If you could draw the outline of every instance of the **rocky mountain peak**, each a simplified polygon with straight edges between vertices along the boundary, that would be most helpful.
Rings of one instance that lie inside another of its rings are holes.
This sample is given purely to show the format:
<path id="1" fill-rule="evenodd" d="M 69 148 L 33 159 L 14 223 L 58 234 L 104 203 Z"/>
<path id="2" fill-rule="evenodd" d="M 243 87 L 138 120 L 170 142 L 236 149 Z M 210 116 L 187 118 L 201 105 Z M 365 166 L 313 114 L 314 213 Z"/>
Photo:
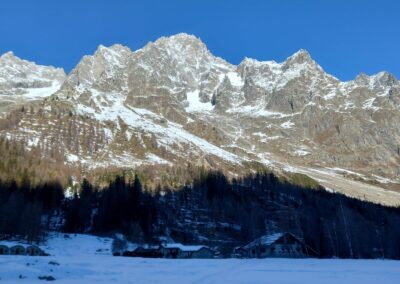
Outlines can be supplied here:
<path id="1" fill-rule="evenodd" d="M 132 51 L 127 47 L 119 44 L 115 44 L 109 47 L 100 44 L 94 54 L 93 57 L 102 57 L 106 60 L 111 64 L 115 63 L 117 64 L 121 64 L 121 61 L 132 54 Z"/>
<path id="2" fill-rule="evenodd" d="M 0 56 L 0 63 L 3 70 L 19 70 L 24 72 L 29 73 L 41 72 L 50 74 L 51 73 L 56 73 L 56 76 L 60 77 L 66 77 L 66 75 L 63 68 L 58 68 L 51 66 L 46 66 L 37 64 L 34 62 L 22 59 L 15 55 L 12 51 L 9 51 Z"/>
<path id="3" fill-rule="evenodd" d="M 12 52 L 8 52 L 0 56 L 0 113 L 6 110 L 13 109 L 20 104 L 30 100 L 37 100 L 51 95 L 57 91 L 66 79 L 66 74 L 62 68 L 56 68 L 52 66 L 45 66 L 39 65 L 33 62 L 21 59 Z"/>
<path id="4" fill-rule="evenodd" d="M 385 71 L 378 73 L 376 76 L 377 82 L 378 80 L 380 84 L 386 86 L 390 86 L 388 87 L 398 84 L 398 81 L 394 75 L 386 71 Z"/>
<path id="5" fill-rule="evenodd" d="M 203 66 L 211 61 L 220 61 L 222 65 L 231 65 L 221 59 L 216 57 L 210 52 L 205 44 L 197 37 L 183 33 L 182 33 L 168 37 L 162 37 L 154 42 L 150 42 L 142 49 L 138 52 L 144 57 L 150 56 L 153 60 L 156 59 L 160 60 L 164 63 L 169 62 L 175 65 L 186 65 L 187 68 L 193 68 L 197 69 L 202 68 L 207 68 Z"/>
<path id="6" fill-rule="evenodd" d="M 305 49 L 301 49 L 295 53 L 291 56 L 287 58 L 286 63 L 289 64 L 301 64 L 308 63 L 312 64 L 316 62 L 311 58 L 311 57 L 310 53 L 306 50 Z"/>
<path id="7" fill-rule="evenodd" d="M 373 75 L 369 76 L 365 73 L 361 73 L 356 77 L 354 81 L 357 85 L 361 86 L 365 86 L 371 89 L 379 87 L 385 88 L 387 87 L 391 87 L 395 85 L 400 84 L 399 83 L 395 76 L 389 72 L 383 71 Z"/>
<path id="8" fill-rule="evenodd" d="M 364 85 L 369 83 L 370 77 L 366 74 L 362 72 L 360 74 L 356 76 L 355 81 L 355 82 L 359 84 Z"/>
<path id="9" fill-rule="evenodd" d="M 162 47 L 166 47 L 174 49 L 188 49 L 192 48 L 201 49 L 207 49 L 206 45 L 200 40 L 202 39 L 195 37 L 197 36 L 187 34 L 185 33 L 181 33 L 167 37 L 162 37 L 156 41 L 155 40 L 154 45 Z"/>
<path id="10" fill-rule="evenodd" d="M 82 89 L 90 88 L 94 84 L 102 85 L 106 80 L 111 78 L 118 79 L 115 85 L 120 85 L 121 83 L 120 79 L 127 76 L 125 70 L 128 66 L 131 60 L 132 52 L 127 46 L 116 44 L 109 47 L 103 45 L 99 45 L 94 54 L 84 56 L 78 64 L 72 71 L 67 81 L 69 86 L 78 86 Z M 106 85 L 110 85 L 108 82 Z"/>
<path id="11" fill-rule="evenodd" d="M 0 56 L 0 60 L 11 59 L 16 58 L 16 57 L 12 51 L 9 51 L 5 53 Z"/>

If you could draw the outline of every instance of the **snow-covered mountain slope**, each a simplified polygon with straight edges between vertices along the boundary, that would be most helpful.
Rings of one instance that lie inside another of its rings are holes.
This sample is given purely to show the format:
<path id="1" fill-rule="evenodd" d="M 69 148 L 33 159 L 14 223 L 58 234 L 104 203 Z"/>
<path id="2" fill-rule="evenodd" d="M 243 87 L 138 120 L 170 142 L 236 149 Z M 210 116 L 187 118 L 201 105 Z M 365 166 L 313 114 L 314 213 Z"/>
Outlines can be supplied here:
<path id="1" fill-rule="evenodd" d="M 342 82 L 327 73 L 315 62 L 307 51 L 301 50 L 281 62 L 269 61 L 262 62 L 246 58 L 237 67 L 212 54 L 198 38 L 183 33 L 172 36 L 161 38 L 136 51 L 120 45 L 108 47 L 99 46 L 93 55 L 85 56 L 70 73 L 58 91 L 40 104 L 34 104 L 34 111 L 24 113 L 15 126 L 1 130 L 1 134 L 14 139 L 24 140 L 43 149 L 45 153 L 52 149 L 61 153 L 69 164 L 89 170 L 100 168 L 135 168 L 145 165 L 184 165 L 188 163 L 221 169 L 232 175 L 241 174 L 244 170 L 261 165 L 277 170 L 302 169 L 319 170 L 318 181 L 330 188 L 348 194 L 356 179 L 361 191 L 365 183 L 375 184 L 365 188 L 373 191 L 375 187 L 395 189 L 400 185 L 400 82 L 392 75 L 384 71 L 370 77 L 362 73 L 354 81 Z M 50 69 L 46 80 L 64 81 L 58 70 Z M 344 178 L 335 186 L 330 179 L 333 168 L 344 170 L 336 172 Z M 377 202 L 386 202 L 387 198 L 383 189 L 383 197 Z M 366 194 L 366 199 L 373 199 L 375 195 Z"/>
<path id="2" fill-rule="evenodd" d="M 0 56 L 0 111 L 8 106 L 12 107 L 16 105 L 22 104 L 27 101 L 42 99 L 51 95 L 57 91 L 61 86 L 67 76 L 62 69 L 49 66 L 36 65 L 35 63 L 20 59 L 11 52 L 8 52 Z"/>

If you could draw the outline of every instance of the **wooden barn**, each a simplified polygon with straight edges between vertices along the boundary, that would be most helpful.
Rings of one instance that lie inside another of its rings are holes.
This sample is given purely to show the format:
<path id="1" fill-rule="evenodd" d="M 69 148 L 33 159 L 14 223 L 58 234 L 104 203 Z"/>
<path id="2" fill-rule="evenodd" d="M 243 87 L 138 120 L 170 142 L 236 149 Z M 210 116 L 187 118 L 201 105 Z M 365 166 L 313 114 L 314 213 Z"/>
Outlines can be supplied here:
<path id="1" fill-rule="evenodd" d="M 313 257 L 317 256 L 314 250 L 309 247 L 299 238 L 290 233 L 274 233 L 276 234 L 266 235 L 261 237 L 242 247 L 236 247 L 233 253 L 234 257 L 251 258 L 265 258 L 270 257 L 293 258 Z"/>
<path id="2" fill-rule="evenodd" d="M 214 258 L 214 254 L 212 250 L 211 251 L 208 247 L 201 245 L 185 245 L 178 243 L 169 243 L 165 244 L 160 245 L 160 251 L 162 254 L 164 258 Z"/>
<path id="3" fill-rule="evenodd" d="M 143 245 L 145 246 L 140 246 L 136 247 L 133 251 L 126 251 L 121 255 L 126 256 L 136 257 L 153 258 L 162 258 L 163 256 L 159 249 L 161 247 L 158 245 Z"/>

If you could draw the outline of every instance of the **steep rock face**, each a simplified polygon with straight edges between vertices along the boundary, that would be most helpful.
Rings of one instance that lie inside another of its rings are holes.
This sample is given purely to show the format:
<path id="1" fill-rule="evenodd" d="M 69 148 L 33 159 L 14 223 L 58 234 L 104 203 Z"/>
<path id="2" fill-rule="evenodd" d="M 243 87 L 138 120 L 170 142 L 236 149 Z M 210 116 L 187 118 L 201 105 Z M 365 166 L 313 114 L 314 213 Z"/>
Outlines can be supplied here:
<path id="1" fill-rule="evenodd" d="M 150 43 L 142 49 L 135 52 L 129 72 L 129 91 L 127 102 L 132 106 L 143 107 L 162 114 L 167 118 L 181 123 L 185 121 L 183 112 L 194 112 L 211 110 L 213 107 L 211 103 L 212 96 L 214 91 L 224 78 L 224 74 L 234 69 L 234 67 L 223 60 L 212 55 L 204 44 L 198 38 L 184 34 L 179 34 L 168 38 L 161 38 L 154 43 Z"/>
<path id="2" fill-rule="evenodd" d="M 45 147 L 57 146 L 69 162 L 90 169 L 101 167 L 137 167 L 143 165 L 179 165 L 190 163 L 223 169 L 234 175 L 255 162 L 280 170 L 297 171 L 311 175 L 322 183 L 334 175 L 345 178 L 342 184 L 325 185 L 335 190 L 336 185 L 340 190 L 363 185 L 346 184 L 346 180 L 356 179 L 391 184 L 400 183 L 400 82 L 392 75 L 384 71 L 370 77 L 362 73 L 354 81 L 342 82 L 328 74 L 311 57 L 307 51 L 301 50 L 280 63 L 273 61 L 259 61 L 247 58 L 235 66 L 213 55 L 198 38 L 184 33 L 161 38 L 134 52 L 122 45 L 100 46 L 93 55 L 84 57 L 70 74 L 58 91 L 44 102 L 37 114 L 26 114 L 16 128 L 2 130 L 2 134 L 19 139 L 29 139 L 33 145 L 37 141 L 54 141 Z M 45 77 L 62 79 L 59 71 L 51 69 Z"/>

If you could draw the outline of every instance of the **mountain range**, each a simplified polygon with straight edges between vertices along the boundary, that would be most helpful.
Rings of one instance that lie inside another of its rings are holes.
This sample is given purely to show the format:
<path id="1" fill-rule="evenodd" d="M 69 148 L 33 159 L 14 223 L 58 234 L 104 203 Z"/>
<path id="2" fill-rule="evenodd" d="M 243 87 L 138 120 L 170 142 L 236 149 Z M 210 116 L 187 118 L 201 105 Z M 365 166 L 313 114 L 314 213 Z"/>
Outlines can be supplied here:
<path id="1" fill-rule="evenodd" d="M 330 191 L 336 191 L 354 197 L 388 205 L 400 205 L 400 83 L 391 73 L 383 72 L 370 76 L 362 73 L 351 81 L 343 82 L 325 72 L 306 50 L 300 50 L 282 62 L 262 61 L 246 58 L 238 65 L 234 65 L 212 54 L 201 40 L 194 36 L 183 33 L 168 37 L 163 37 L 135 51 L 118 44 L 108 47 L 100 45 L 93 55 L 85 56 L 67 76 L 61 68 L 40 65 L 20 59 L 10 51 L 0 56 L 0 135 L 10 140 L 23 142 L 27 149 L 39 148 L 44 157 L 52 157 L 55 151 L 74 172 L 84 175 L 103 169 L 134 169 L 145 167 L 159 169 L 190 165 L 220 170 L 233 178 L 248 172 L 269 169 L 283 175 L 294 172 L 309 176 Z"/>

